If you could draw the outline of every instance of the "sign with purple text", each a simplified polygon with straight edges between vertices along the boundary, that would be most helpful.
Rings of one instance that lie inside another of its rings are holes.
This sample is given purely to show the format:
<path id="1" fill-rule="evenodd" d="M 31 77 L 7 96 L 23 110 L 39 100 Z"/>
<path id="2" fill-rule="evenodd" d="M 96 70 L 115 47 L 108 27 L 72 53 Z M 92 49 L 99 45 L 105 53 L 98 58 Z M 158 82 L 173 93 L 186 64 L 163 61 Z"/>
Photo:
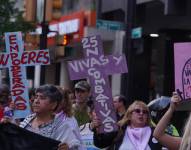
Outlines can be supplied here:
<path id="1" fill-rule="evenodd" d="M 68 62 L 68 67 L 71 80 L 75 80 L 87 78 L 89 79 L 91 87 L 91 90 L 94 102 L 96 114 L 100 118 L 103 125 L 100 128 L 100 132 L 109 132 L 117 130 L 116 119 L 116 115 L 113 106 L 112 96 L 109 81 L 107 76 L 116 73 L 123 73 L 127 72 L 127 65 L 126 60 L 124 55 L 114 55 L 104 56 L 102 43 L 101 38 L 100 36 L 93 36 L 89 37 L 82 38 L 83 52 L 86 58 L 84 59 L 79 60 L 71 61 Z"/>
<path id="2" fill-rule="evenodd" d="M 189 42 L 185 43 L 175 43 L 174 46 L 174 52 L 175 70 L 175 88 L 176 90 L 179 94 L 183 100 L 191 100 L 191 43 L 187 43 Z"/>
<path id="3" fill-rule="evenodd" d="M 15 105 L 14 117 L 17 118 L 24 118 L 31 113 L 30 110 L 29 101 L 28 90 L 28 86 L 26 76 L 26 71 L 25 66 L 43 65 L 47 65 L 50 64 L 49 50 L 42 50 L 24 51 L 24 48 L 22 38 L 22 33 L 20 32 L 8 32 L 10 33 L 5 33 L 6 49 L 7 52 L 4 53 L 0 53 L 0 68 L 7 68 L 9 69 L 10 87 L 12 99 L 14 101 Z"/>

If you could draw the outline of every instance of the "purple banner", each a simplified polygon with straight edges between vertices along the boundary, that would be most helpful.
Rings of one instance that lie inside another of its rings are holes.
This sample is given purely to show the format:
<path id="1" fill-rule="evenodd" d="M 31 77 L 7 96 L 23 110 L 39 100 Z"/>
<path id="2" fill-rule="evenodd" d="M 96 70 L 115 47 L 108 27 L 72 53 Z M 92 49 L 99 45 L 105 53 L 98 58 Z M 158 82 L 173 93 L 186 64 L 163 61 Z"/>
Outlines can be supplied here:
<path id="1" fill-rule="evenodd" d="M 20 32 L 11 32 L 9 33 L 5 33 L 6 47 L 7 53 L 1 53 L 0 56 L 0 68 L 8 68 L 9 70 L 9 75 L 11 88 L 11 92 L 12 100 L 14 101 L 15 105 L 14 117 L 17 118 L 24 118 L 31 113 L 30 110 L 29 102 L 28 89 L 28 85 L 26 77 L 26 70 L 24 66 L 41 65 L 48 65 L 50 62 L 49 51 L 47 50 L 33 51 L 24 51 L 24 48 L 22 38 L 22 33 Z"/>
<path id="2" fill-rule="evenodd" d="M 85 77 L 83 76 L 88 76 L 87 71 L 89 68 L 96 67 L 96 68 L 101 66 L 104 67 L 103 73 L 104 71 L 106 75 L 111 75 L 115 73 L 123 73 L 127 72 L 127 65 L 125 57 L 125 55 L 111 55 L 107 56 L 101 55 L 101 56 L 97 58 L 93 57 L 85 59 L 78 60 L 72 61 L 68 61 L 68 67 L 70 75 L 70 79 L 75 80 L 79 79 L 83 79 Z"/>
<path id="3" fill-rule="evenodd" d="M 114 55 L 104 56 L 103 53 L 102 42 L 100 36 L 93 36 L 89 37 L 83 38 L 82 42 L 84 51 L 83 52 L 86 58 L 84 59 L 79 60 L 71 61 L 68 62 L 68 67 L 71 80 L 74 80 L 88 78 L 90 82 L 92 95 L 94 101 L 95 109 L 97 116 L 101 119 L 102 125 L 100 128 L 100 132 L 111 132 L 117 130 L 116 117 L 115 110 L 114 112 L 112 97 L 109 81 L 107 76 L 116 73 L 123 73 L 127 72 L 127 67 L 126 60 L 124 55 Z"/>
<path id="4" fill-rule="evenodd" d="M 174 46 L 174 52 L 175 70 L 175 89 L 176 89 L 183 100 L 191 100 L 191 43 L 175 43 Z"/>

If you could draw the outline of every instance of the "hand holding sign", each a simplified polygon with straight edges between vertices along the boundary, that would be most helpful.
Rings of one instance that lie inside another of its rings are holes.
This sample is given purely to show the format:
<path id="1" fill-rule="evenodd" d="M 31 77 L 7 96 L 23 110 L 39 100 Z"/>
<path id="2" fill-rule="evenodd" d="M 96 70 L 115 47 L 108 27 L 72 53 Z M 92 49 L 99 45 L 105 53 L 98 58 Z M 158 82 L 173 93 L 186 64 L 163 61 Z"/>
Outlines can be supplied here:
<path id="1" fill-rule="evenodd" d="M 171 100 L 170 107 L 173 111 L 177 109 L 176 108 L 180 105 L 181 99 L 179 95 L 175 92 L 173 92 L 173 97 L 172 95 Z"/>
<path id="2" fill-rule="evenodd" d="M 102 125 L 100 128 L 100 132 L 109 132 L 117 130 L 116 119 L 116 115 L 114 110 L 113 107 L 111 91 L 109 85 L 109 81 L 107 76 L 116 73 L 123 73 L 127 72 L 127 67 L 126 60 L 124 55 L 116 55 L 104 56 L 103 51 L 102 44 L 100 36 L 93 36 L 89 37 L 83 38 L 82 43 L 84 51 L 83 52 L 86 58 L 81 60 L 69 61 L 68 63 L 68 67 L 70 75 L 71 80 L 74 80 L 88 78 L 92 87 L 91 90 L 94 102 L 96 114 L 97 114 L 98 118 L 100 118 Z"/>
<path id="3" fill-rule="evenodd" d="M 44 65 L 48 65 L 50 63 L 49 52 L 48 50 L 43 50 L 27 51 L 23 51 L 24 49 L 22 38 L 22 33 L 20 32 L 12 32 L 8 33 L 5 33 L 6 47 L 7 53 L 1 53 L 0 56 L 0 68 L 9 68 L 9 75 L 11 87 L 11 92 L 12 100 L 13 100 L 15 104 L 15 108 L 14 117 L 17 118 L 25 118 L 29 113 L 30 115 L 30 110 L 28 92 L 28 86 L 26 76 L 26 70 L 24 66 Z"/>

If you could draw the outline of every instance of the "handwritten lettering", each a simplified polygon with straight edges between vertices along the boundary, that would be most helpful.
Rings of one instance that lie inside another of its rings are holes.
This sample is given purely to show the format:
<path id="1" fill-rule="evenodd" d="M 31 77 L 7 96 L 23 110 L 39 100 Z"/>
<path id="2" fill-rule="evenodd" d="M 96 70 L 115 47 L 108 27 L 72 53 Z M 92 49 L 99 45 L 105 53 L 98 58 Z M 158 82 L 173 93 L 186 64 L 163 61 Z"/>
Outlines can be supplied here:
<path id="1" fill-rule="evenodd" d="M 190 85 L 190 80 L 187 78 L 188 79 L 184 78 L 183 80 L 183 84 L 186 85 Z"/>
<path id="2" fill-rule="evenodd" d="M 94 92 L 97 96 L 96 97 L 96 101 L 101 104 L 102 110 L 106 111 L 105 112 L 105 113 L 102 111 L 100 111 L 100 113 L 104 118 L 109 116 L 111 112 L 108 107 L 107 101 L 106 100 L 110 98 L 106 96 L 102 93 L 104 93 L 104 89 L 103 85 L 105 84 L 105 81 L 102 77 L 101 79 L 101 75 L 100 71 L 99 71 L 94 68 L 90 68 L 89 70 L 88 68 L 88 73 L 89 75 L 94 77 L 95 78 L 94 82 L 95 80 Z M 108 126 L 110 130 L 111 128 L 113 131 L 112 123 L 110 127 L 108 124 L 107 123 L 107 128 Z M 107 130 L 109 129 L 105 128 L 103 129 Z M 106 127 L 105 124 L 104 127 Z"/>
<path id="3" fill-rule="evenodd" d="M 49 53 L 46 51 L 29 51 L 31 52 L 26 51 L 28 52 L 24 52 L 21 54 L 21 58 L 20 59 L 18 54 L 19 53 L 17 53 L 3 54 L 0 55 L 0 65 L 7 65 L 8 63 L 8 61 L 9 57 L 10 57 L 12 61 L 12 65 L 16 66 L 20 65 L 24 65 L 39 64 L 37 63 L 45 65 L 49 63 L 50 59 L 49 58 Z"/>
<path id="4" fill-rule="evenodd" d="M 75 61 L 71 62 L 69 62 L 69 65 L 73 71 L 78 72 L 82 72 L 80 71 L 86 70 L 90 68 L 92 68 L 96 66 L 102 66 L 107 64 L 108 62 L 109 64 L 109 60 L 102 55 L 101 56 L 97 58 L 91 57 L 93 58 L 88 58 L 84 60 Z"/>
<path id="5" fill-rule="evenodd" d="M 14 114 L 16 119 L 17 118 L 23 118 L 30 113 L 29 102 L 28 93 L 26 75 L 26 71 L 24 67 L 22 66 L 42 65 L 46 65 L 50 63 L 49 54 L 48 50 L 25 51 L 23 51 L 24 47 L 23 46 L 22 36 L 21 32 L 14 32 L 12 33 L 5 33 L 6 45 L 7 51 L 9 52 L 0 54 L 0 68 L 4 68 L 7 67 L 9 68 L 9 72 L 11 88 L 11 92 L 12 100 L 14 101 L 16 109 Z"/>
<path id="6" fill-rule="evenodd" d="M 70 77 L 73 80 L 85 78 L 88 78 L 92 87 L 92 94 L 94 101 L 96 112 L 103 124 L 99 129 L 100 132 L 109 132 L 113 131 L 117 129 L 117 126 L 115 122 L 116 120 L 116 116 L 113 108 L 112 101 L 112 97 L 110 89 L 108 80 L 106 76 L 115 73 L 123 72 L 127 72 L 125 57 L 117 55 L 118 56 L 104 56 L 103 53 L 101 41 L 100 36 L 90 36 L 92 37 L 87 37 L 82 39 L 82 41 L 83 51 L 86 58 L 82 60 L 68 62 Z"/>
<path id="7" fill-rule="evenodd" d="M 24 92 L 24 89 L 25 87 L 21 77 L 21 67 L 19 66 L 20 64 L 19 56 L 18 54 L 19 48 L 18 44 L 16 40 L 16 35 L 12 35 L 12 37 L 11 35 L 9 39 L 10 41 L 10 50 L 11 54 L 10 52 L 11 62 L 11 71 L 12 77 L 11 81 L 12 83 L 11 92 L 12 96 L 16 97 L 14 102 L 19 101 L 19 106 L 23 106 L 22 107 L 22 109 L 28 107 L 26 106 L 26 102 L 25 100 L 23 104 L 23 101 L 20 101 L 24 98 L 21 96 Z M 17 107 L 18 109 L 21 108 L 21 107 Z M 16 105 L 18 104 L 16 103 L 15 103 Z"/>
<path id="8" fill-rule="evenodd" d="M 117 56 L 113 56 L 113 59 L 117 62 L 114 64 L 118 65 L 122 60 L 122 56 L 116 57 Z"/>
<path id="9" fill-rule="evenodd" d="M 185 75 L 187 76 L 191 76 L 191 70 L 184 70 Z"/>

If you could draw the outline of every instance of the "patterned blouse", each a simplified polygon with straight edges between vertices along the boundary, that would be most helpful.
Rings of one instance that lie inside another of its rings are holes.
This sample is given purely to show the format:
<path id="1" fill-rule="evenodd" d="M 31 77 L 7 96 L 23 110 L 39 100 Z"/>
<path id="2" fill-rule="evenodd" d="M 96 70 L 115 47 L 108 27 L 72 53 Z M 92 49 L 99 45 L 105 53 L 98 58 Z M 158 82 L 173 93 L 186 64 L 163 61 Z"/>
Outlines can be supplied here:
<path id="1" fill-rule="evenodd" d="M 20 123 L 20 127 L 24 128 L 30 131 L 41 135 L 47 137 L 60 141 L 63 143 L 67 143 L 71 149 L 73 147 L 78 147 L 80 145 L 80 141 L 77 139 L 72 130 L 67 122 L 64 122 L 64 119 L 60 117 L 56 118 L 53 120 L 45 124 L 41 125 L 37 128 L 33 128 L 31 122 L 32 124 L 32 120 L 36 117 L 36 114 L 32 114 L 28 116 L 24 119 L 24 121 Z"/>

